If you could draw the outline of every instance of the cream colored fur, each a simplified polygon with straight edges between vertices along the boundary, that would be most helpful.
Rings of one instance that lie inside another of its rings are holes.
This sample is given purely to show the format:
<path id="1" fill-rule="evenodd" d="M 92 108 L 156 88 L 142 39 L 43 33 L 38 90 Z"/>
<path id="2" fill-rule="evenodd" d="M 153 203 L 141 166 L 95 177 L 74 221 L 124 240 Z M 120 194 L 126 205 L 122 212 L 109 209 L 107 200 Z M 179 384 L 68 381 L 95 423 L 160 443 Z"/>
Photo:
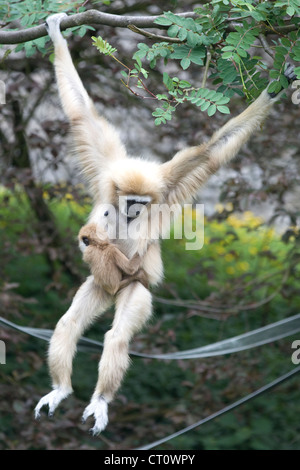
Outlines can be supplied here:
<path id="1" fill-rule="evenodd" d="M 138 157 L 129 158 L 115 128 L 97 113 L 93 104 L 84 88 L 71 59 L 67 44 L 60 31 L 60 22 L 64 15 L 54 15 L 47 20 L 49 31 L 55 50 L 55 71 L 62 106 L 70 122 L 74 143 L 74 150 L 94 199 L 94 207 L 89 220 L 106 228 L 109 234 L 115 223 L 109 217 L 105 218 L 103 204 L 112 204 L 118 209 L 119 196 L 124 197 L 134 194 L 151 198 L 151 204 L 183 204 L 190 201 L 199 189 L 218 168 L 232 159 L 251 135 L 261 124 L 268 114 L 274 100 L 265 92 L 239 116 L 232 119 L 214 135 L 208 143 L 186 149 L 178 153 L 169 161 L 163 164 L 145 161 Z M 39 416 L 41 407 L 49 404 L 49 412 L 53 413 L 58 404 L 72 391 L 71 380 L 72 362 L 76 349 L 76 343 L 88 326 L 115 301 L 116 310 L 111 330 L 106 333 L 104 347 L 99 366 L 99 378 L 90 404 L 85 410 L 83 419 L 93 415 L 95 420 L 94 433 L 104 430 L 107 423 L 107 405 L 113 398 L 120 385 L 129 364 L 128 347 L 132 337 L 152 315 L 151 292 L 138 282 L 133 282 L 118 293 L 115 300 L 91 275 L 79 289 L 68 311 L 58 322 L 50 344 L 49 353 L 49 364 L 54 390 L 39 401 L 35 416 Z M 116 237 L 114 242 L 129 260 L 137 253 L 141 258 L 141 265 L 151 285 L 156 285 L 162 280 L 163 272 L 159 242 L 143 236 L 143 229 L 137 239 L 123 239 Z M 133 228 L 138 224 L 145 228 L 150 222 L 150 204 L 143 213 L 130 223 Z M 126 226 L 126 218 L 121 210 L 118 221 L 121 226 Z M 157 228 L 160 234 L 165 230 L 162 225 Z"/>

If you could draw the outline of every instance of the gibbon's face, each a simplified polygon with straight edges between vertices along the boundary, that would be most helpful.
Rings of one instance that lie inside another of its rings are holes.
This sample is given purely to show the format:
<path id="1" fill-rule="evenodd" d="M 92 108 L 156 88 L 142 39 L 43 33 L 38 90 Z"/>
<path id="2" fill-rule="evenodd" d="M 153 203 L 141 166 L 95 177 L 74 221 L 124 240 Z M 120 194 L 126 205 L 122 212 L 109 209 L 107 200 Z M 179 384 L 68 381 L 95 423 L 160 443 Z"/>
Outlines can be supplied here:
<path id="1" fill-rule="evenodd" d="M 114 190 L 114 203 L 119 209 L 121 214 L 127 218 L 127 223 L 129 223 L 134 219 L 143 215 L 146 216 L 147 210 L 151 204 L 156 204 L 160 203 L 160 196 L 163 187 L 161 175 L 159 169 L 159 164 L 139 159 L 127 159 L 125 165 L 119 163 L 111 172 Z"/>
<path id="2" fill-rule="evenodd" d="M 105 247 L 108 243 L 108 236 L 107 232 L 97 225 L 98 224 L 88 224 L 82 227 L 78 235 L 79 247 L 83 254 L 87 247 L 91 245 L 94 246 L 101 246 Z"/>

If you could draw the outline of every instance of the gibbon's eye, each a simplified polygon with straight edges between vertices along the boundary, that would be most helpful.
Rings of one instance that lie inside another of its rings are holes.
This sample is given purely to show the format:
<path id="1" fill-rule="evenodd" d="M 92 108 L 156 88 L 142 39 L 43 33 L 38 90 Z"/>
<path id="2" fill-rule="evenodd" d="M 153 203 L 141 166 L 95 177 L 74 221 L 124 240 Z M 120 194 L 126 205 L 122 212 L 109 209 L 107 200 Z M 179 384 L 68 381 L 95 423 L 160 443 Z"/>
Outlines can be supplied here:
<path id="1" fill-rule="evenodd" d="M 84 237 L 86 236 L 82 237 L 82 239 L 83 243 L 87 246 L 89 246 L 89 241 L 88 237 Z"/>
<path id="2" fill-rule="evenodd" d="M 105 210 L 104 216 L 108 216 L 109 212 L 108 209 L 106 212 Z"/>
<path id="3" fill-rule="evenodd" d="M 144 207 L 148 205 L 151 201 L 151 198 L 148 196 L 138 196 L 132 195 L 134 196 L 127 196 L 126 201 L 126 209 L 127 217 L 131 218 L 135 218 L 139 216 L 141 213 Z"/>

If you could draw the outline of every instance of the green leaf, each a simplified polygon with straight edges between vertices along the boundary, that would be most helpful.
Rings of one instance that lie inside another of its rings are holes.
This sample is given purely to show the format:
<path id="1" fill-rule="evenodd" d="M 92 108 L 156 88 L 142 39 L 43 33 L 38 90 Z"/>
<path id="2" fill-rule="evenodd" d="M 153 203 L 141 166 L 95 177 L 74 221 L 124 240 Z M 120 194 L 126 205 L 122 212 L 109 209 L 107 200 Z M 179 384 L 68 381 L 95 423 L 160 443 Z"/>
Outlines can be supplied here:
<path id="1" fill-rule="evenodd" d="M 208 116 L 213 116 L 216 112 L 217 108 L 215 104 L 214 104 L 210 106 L 209 107 L 207 111 Z"/>
<path id="2" fill-rule="evenodd" d="M 190 66 L 191 62 L 192 61 L 188 58 L 183 58 L 180 63 L 180 64 L 183 69 L 184 70 L 185 70 Z"/>
<path id="3" fill-rule="evenodd" d="M 226 46 L 222 48 L 222 52 L 225 51 L 223 52 L 229 51 L 233 51 L 235 48 L 232 46 Z"/>
<path id="4" fill-rule="evenodd" d="M 172 25 L 172 21 L 170 19 L 163 17 L 159 17 L 161 18 L 157 18 L 154 22 L 156 24 L 164 26 L 168 26 Z"/>
<path id="5" fill-rule="evenodd" d="M 218 99 L 217 104 L 218 105 L 222 105 L 228 103 L 230 100 L 230 98 L 226 96 L 221 97 L 223 98 Z"/>
<path id="6" fill-rule="evenodd" d="M 230 111 L 228 107 L 226 106 L 220 106 L 218 105 L 217 107 L 218 111 L 224 114 L 230 114 Z"/>
<path id="7" fill-rule="evenodd" d="M 172 38 L 175 38 L 176 37 L 178 33 L 180 28 L 176 25 L 173 25 L 169 27 L 168 32 L 168 36 Z"/>
<path id="8" fill-rule="evenodd" d="M 284 37 L 285 38 L 281 38 L 281 42 L 283 45 L 284 46 L 289 48 L 291 46 L 291 42 L 288 40 L 290 39 L 288 39 Z"/>
<path id="9" fill-rule="evenodd" d="M 288 6 L 288 9 L 287 7 L 286 11 L 289 16 L 293 16 L 295 12 L 295 11 L 294 7 L 290 6 Z"/>
<path id="10" fill-rule="evenodd" d="M 226 53 L 222 54 L 222 58 L 225 59 L 233 58 L 232 57 L 232 53 L 231 51 L 227 51 L 229 52 L 224 52 Z"/>
<path id="11" fill-rule="evenodd" d="M 209 108 L 210 104 L 210 102 L 208 101 L 204 101 L 206 102 L 202 104 L 200 108 L 202 110 L 200 111 L 205 111 Z"/>
<path id="12" fill-rule="evenodd" d="M 289 84 L 288 80 L 284 75 L 280 75 L 279 79 L 281 84 L 283 88 L 288 88 Z"/>
<path id="13" fill-rule="evenodd" d="M 185 40 L 187 37 L 187 30 L 183 28 L 181 28 L 178 34 L 178 38 L 182 41 L 186 41 Z"/>

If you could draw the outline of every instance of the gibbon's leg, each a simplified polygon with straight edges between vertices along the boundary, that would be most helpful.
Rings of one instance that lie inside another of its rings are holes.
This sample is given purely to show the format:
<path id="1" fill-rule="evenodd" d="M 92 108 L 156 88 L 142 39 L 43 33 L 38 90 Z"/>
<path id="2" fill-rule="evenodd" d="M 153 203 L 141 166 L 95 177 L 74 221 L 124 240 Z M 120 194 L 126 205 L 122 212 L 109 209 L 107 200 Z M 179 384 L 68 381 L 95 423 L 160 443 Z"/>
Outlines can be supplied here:
<path id="1" fill-rule="evenodd" d="M 60 29 L 60 22 L 67 16 L 63 13 L 52 15 L 46 19 L 46 23 L 49 35 L 53 42 L 55 55 L 54 65 L 61 103 L 66 114 L 70 122 L 74 143 L 74 149 L 81 163 L 81 168 L 90 186 L 93 195 L 96 199 L 100 191 L 97 177 L 105 165 L 110 161 L 126 157 L 126 151 L 115 128 L 102 117 L 98 115 L 93 103 L 88 95 L 74 66 L 68 48 L 67 42 L 62 35 Z"/>
<path id="2" fill-rule="evenodd" d="M 72 393 L 71 377 L 72 371 L 72 363 L 76 350 L 76 345 L 78 340 L 88 326 L 102 313 L 111 305 L 112 299 L 107 293 L 93 282 L 93 276 L 89 276 L 85 282 L 78 290 L 69 309 L 61 318 L 58 322 L 50 342 L 48 360 L 53 387 L 53 391 L 40 399 L 35 409 L 35 417 L 39 418 L 41 408 L 45 405 L 49 405 L 49 416 L 53 414 L 56 408 L 62 400 Z"/>
<path id="3" fill-rule="evenodd" d="M 83 414 L 83 422 L 90 416 L 94 415 L 95 423 L 92 429 L 93 433 L 97 434 L 104 430 L 108 422 L 108 404 L 113 398 L 121 383 L 126 371 L 129 366 L 130 360 L 128 353 L 129 343 L 132 337 L 145 323 L 151 315 L 152 311 L 152 302 L 150 292 L 143 286 L 138 281 L 125 288 L 118 294 L 116 302 L 116 311 L 112 327 L 105 335 L 104 347 L 101 359 L 99 363 L 99 378 L 93 395 L 90 403 L 85 410 Z"/>

